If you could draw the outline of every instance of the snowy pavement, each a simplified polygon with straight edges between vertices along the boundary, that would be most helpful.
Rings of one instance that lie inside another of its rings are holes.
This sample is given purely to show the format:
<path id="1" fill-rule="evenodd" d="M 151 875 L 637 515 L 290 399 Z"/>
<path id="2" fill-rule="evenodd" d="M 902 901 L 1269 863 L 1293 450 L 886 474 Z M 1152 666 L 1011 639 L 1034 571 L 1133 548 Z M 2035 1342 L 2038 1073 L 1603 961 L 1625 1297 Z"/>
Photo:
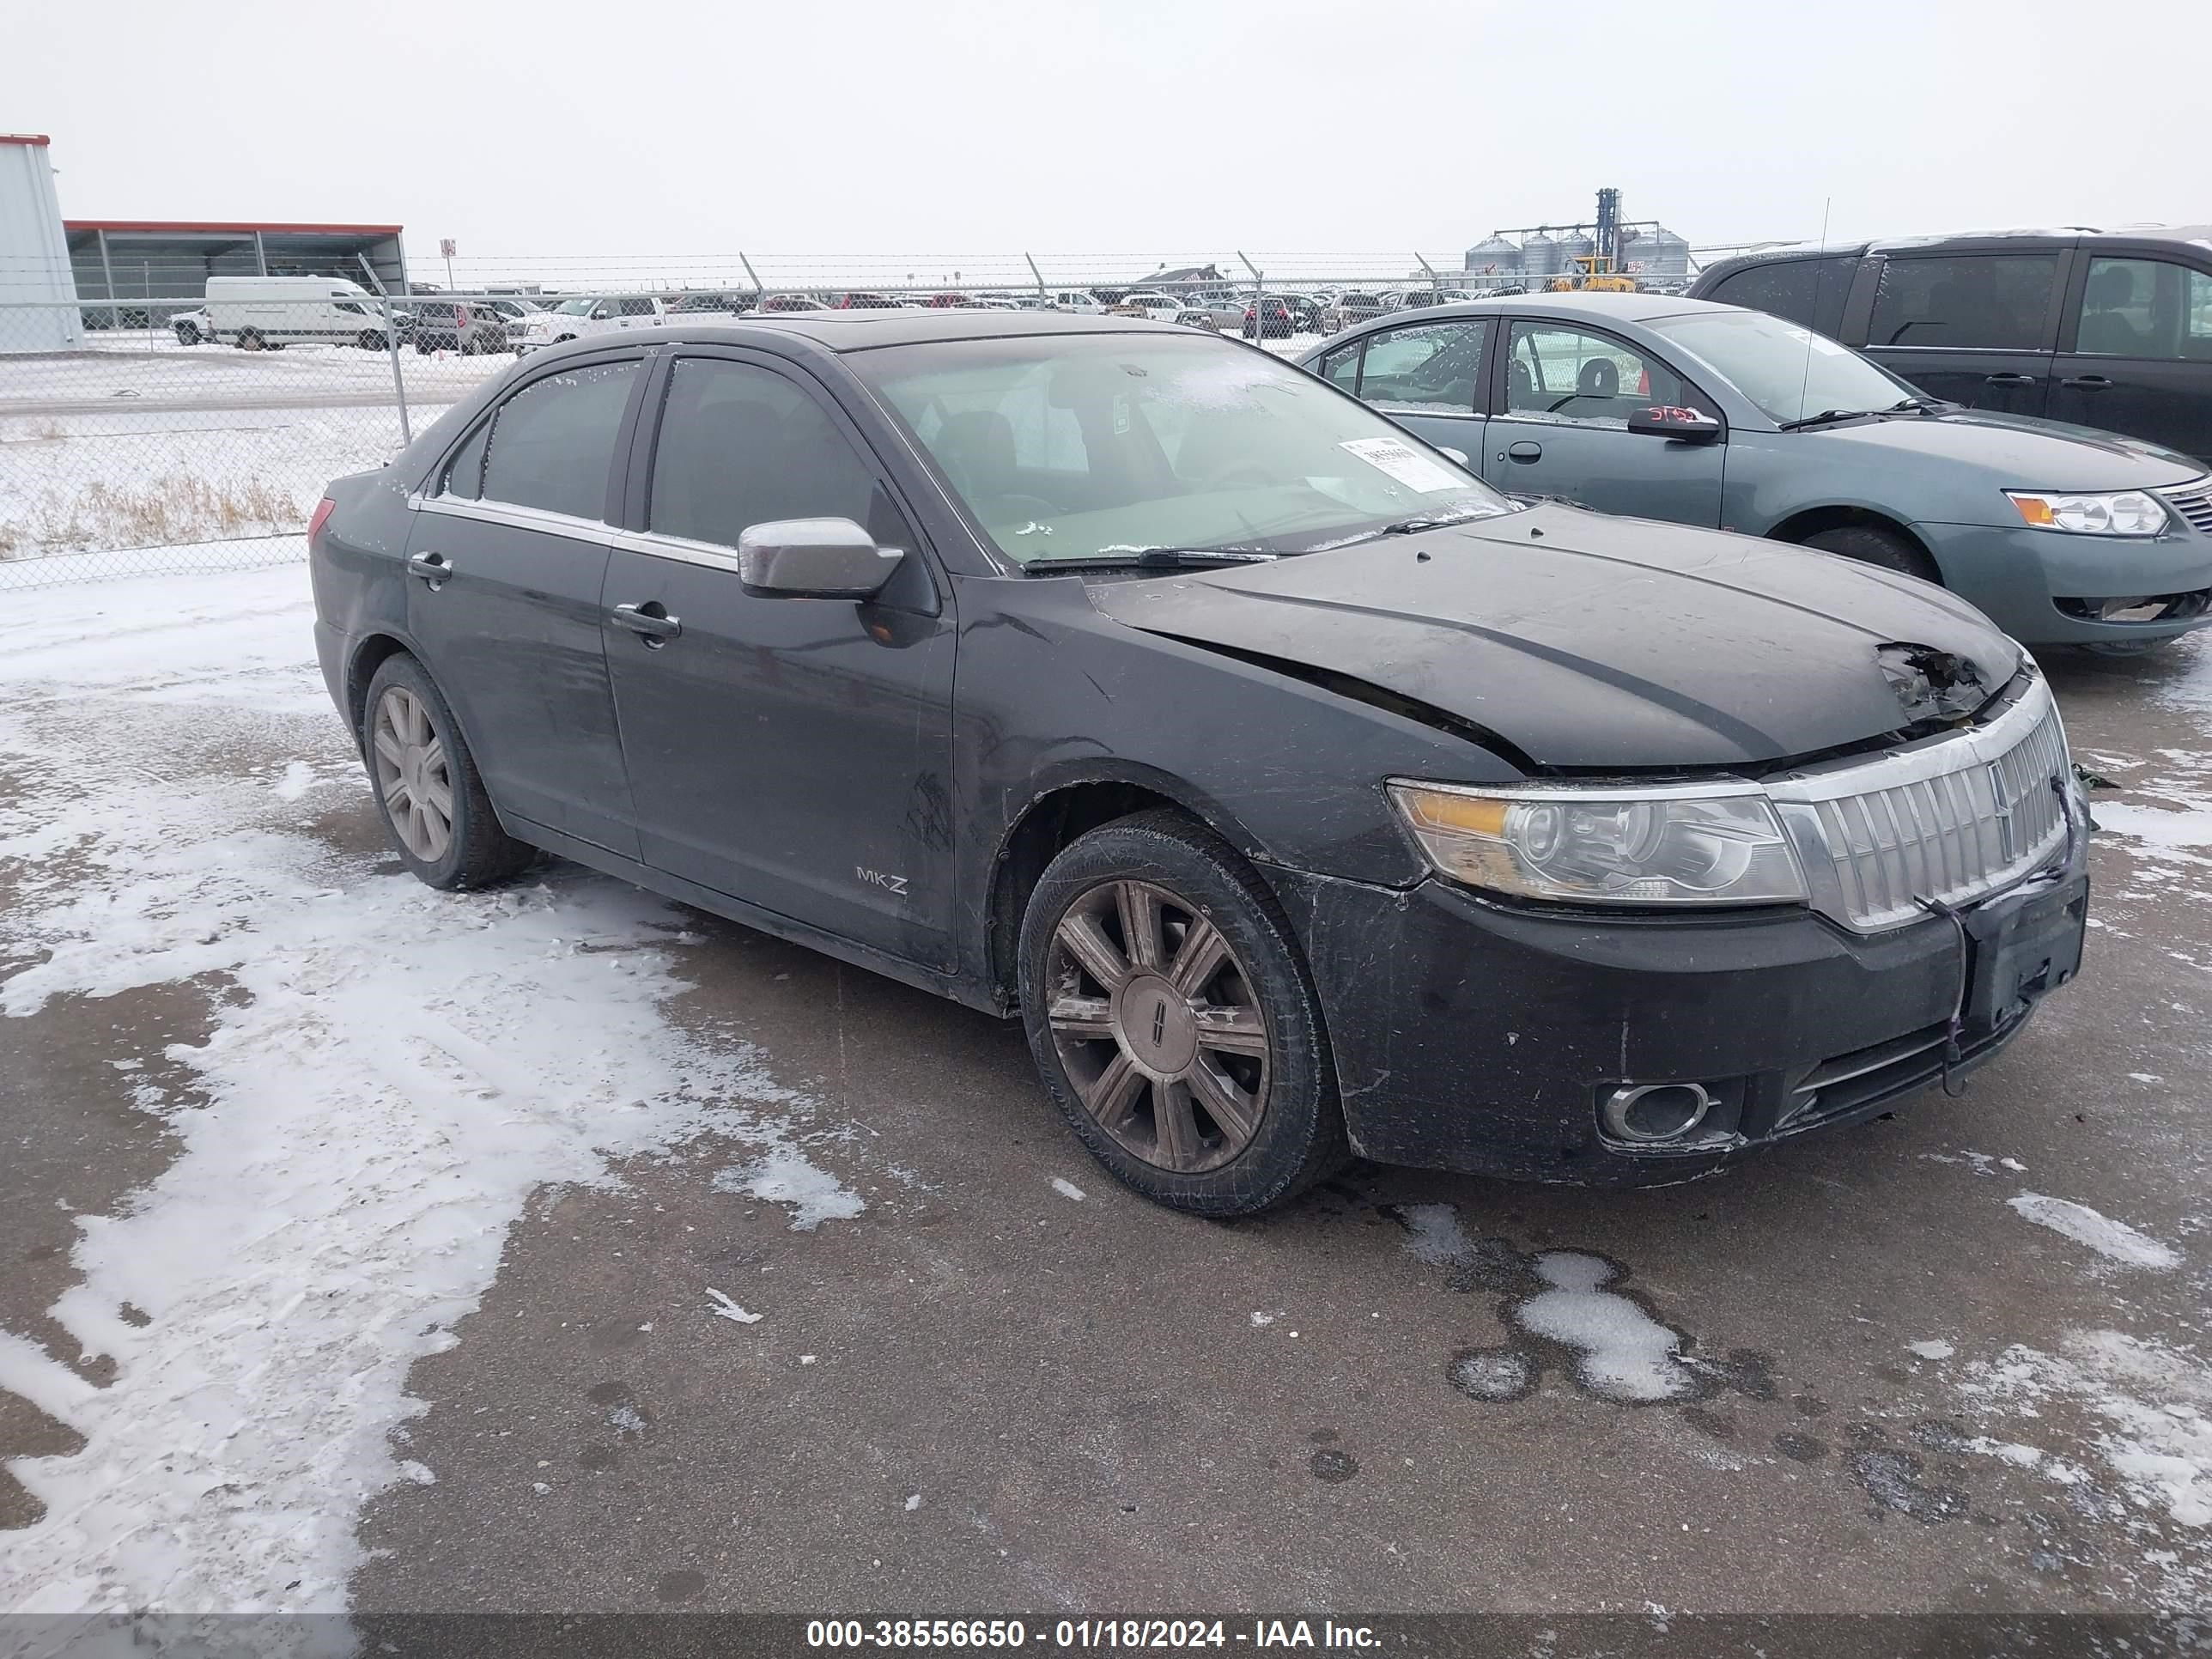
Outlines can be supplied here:
<path id="1" fill-rule="evenodd" d="M 2148 662 L 2050 661 L 2080 760 L 2100 777 L 2094 929 L 2085 972 L 1972 1087 L 1676 1190 L 1600 1194 L 1359 1167 L 1281 1216 L 1218 1227 L 1136 1201 L 1084 1158 L 1045 1103 L 1013 1029 L 562 864 L 493 894 L 437 896 L 398 873 L 311 659 L 306 571 L 298 566 L 11 592 L 0 613 L 0 1612 L 707 1607 L 1037 1611 L 1161 1607 L 2008 1611 L 2201 1607 L 2212 1595 L 2212 1210 L 2205 1148 L 2212 934 L 2212 648 Z"/>

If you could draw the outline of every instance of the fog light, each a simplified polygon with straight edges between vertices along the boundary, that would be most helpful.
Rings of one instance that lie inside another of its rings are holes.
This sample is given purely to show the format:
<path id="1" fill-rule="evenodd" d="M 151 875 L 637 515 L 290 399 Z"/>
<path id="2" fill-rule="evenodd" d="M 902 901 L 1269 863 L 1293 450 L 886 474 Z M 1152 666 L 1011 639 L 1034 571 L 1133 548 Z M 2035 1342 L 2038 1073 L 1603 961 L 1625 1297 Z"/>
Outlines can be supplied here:
<path id="1" fill-rule="evenodd" d="M 1608 1093 L 1601 1114 L 1607 1133 L 1619 1139 L 1643 1144 L 1657 1144 L 1678 1140 L 1697 1129 L 1715 1102 L 1705 1086 L 1692 1082 L 1620 1086 Z"/>

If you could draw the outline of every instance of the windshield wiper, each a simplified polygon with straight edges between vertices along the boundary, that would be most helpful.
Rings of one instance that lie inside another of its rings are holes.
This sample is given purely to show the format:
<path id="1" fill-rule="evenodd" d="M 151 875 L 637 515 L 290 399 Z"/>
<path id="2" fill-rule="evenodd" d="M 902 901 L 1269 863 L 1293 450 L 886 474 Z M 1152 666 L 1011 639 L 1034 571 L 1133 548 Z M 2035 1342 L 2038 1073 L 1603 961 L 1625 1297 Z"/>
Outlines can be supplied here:
<path id="1" fill-rule="evenodd" d="M 1917 412 L 1928 415 L 1942 414 L 1959 406 L 1955 403 L 1920 394 L 1905 398 L 1885 411 L 1892 413 Z"/>
<path id="2" fill-rule="evenodd" d="M 1155 546 L 1073 557 L 1035 559 L 1024 563 L 1024 575 L 1072 569 L 1155 568 L 1194 568 L 1271 562 L 1280 556 L 1273 552 L 1251 548 Z"/>
<path id="3" fill-rule="evenodd" d="M 1796 430 L 1848 419 L 1870 417 L 1883 411 L 1863 410 L 1830 409 L 1815 415 L 1780 423 L 1779 429 L 1784 431 Z"/>

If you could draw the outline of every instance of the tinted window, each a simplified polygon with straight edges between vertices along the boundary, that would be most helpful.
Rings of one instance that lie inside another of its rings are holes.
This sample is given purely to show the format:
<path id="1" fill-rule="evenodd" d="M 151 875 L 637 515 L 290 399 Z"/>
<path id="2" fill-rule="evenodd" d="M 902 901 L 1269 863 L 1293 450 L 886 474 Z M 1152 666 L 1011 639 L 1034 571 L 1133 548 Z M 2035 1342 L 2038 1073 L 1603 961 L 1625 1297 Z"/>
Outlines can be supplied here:
<path id="1" fill-rule="evenodd" d="M 1888 258 L 1884 264 L 1869 329 L 1869 344 L 1878 346 L 1959 347 L 1992 349 L 2037 349 L 2045 344 L 2045 327 L 2058 264 L 2055 254 L 1975 255 Z"/>
<path id="2" fill-rule="evenodd" d="M 1832 336 L 1840 331 L 1843 307 L 1855 272 L 1856 258 L 1846 258 L 1782 260 L 1752 265 L 1724 278 L 1706 298 L 1774 314 Z"/>
<path id="3" fill-rule="evenodd" d="M 2075 349 L 2081 352 L 2176 361 L 2212 361 L 2212 276 L 2164 260 L 2101 258 L 2091 261 L 2083 297 Z"/>
<path id="4" fill-rule="evenodd" d="M 1472 413 L 1480 396 L 1488 323 L 1458 321 L 1410 325 L 1369 337 L 1359 380 L 1359 396 L 1387 411 Z"/>
<path id="5" fill-rule="evenodd" d="M 857 449 L 811 396 L 784 376 L 747 364 L 705 358 L 683 358 L 672 368 L 655 455 L 648 518 L 650 531 L 689 540 L 734 547 L 748 526 L 790 519 L 840 517 L 864 525 L 882 545 L 910 545 L 902 521 Z"/>
<path id="6" fill-rule="evenodd" d="M 1511 325 L 1508 363 L 1507 411 L 1515 417 L 1625 427 L 1631 412 L 1655 404 L 1702 405 L 1702 401 L 1672 370 L 1614 338 L 1578 329 L 1522 321 Z"/>
<path id="7" fill-rule="evenodd" d="M 532 382 L 501 405 L 492 424 L 483 469 L 482 497 L 597 520 L 603 517 L 613 447 L 638 364 L 633 361 L 585 366 Z"/>

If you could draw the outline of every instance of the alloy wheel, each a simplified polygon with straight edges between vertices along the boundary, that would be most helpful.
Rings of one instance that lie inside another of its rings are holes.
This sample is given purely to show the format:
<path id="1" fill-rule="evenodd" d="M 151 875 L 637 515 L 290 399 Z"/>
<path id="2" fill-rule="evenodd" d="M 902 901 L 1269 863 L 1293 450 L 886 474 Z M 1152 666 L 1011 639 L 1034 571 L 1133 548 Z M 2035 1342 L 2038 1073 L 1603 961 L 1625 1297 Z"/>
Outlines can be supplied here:
<path id="1" fill-rule="evenodd" d="M 445 744 L 434 731 L 422 701 L 405 686 L 395 684 L 386 688 L 378 702 L 371 731 L 376 783 L 392 825 L 408 852 L 423 864 L 435 864 L 444 858 L 453 841 L 453 786 Z"/>
<path id="2" fill-rule="evenodd" d="M 1153 882 L 1124 879 L 1100 883 L 1074 900 L 1056 925 L 1046 961 L 1047 1021 L 1062 1066 L 1088 1113 L 1127 1151 L 1156 1167 L 1180 1173 L 1202 1173 L 1231 1162 L 1252 1141 L 1267 1109 L 1272 1054 L 1269 1024 L 1243 965 L 1221 930 L 1189 902 Z"/>

